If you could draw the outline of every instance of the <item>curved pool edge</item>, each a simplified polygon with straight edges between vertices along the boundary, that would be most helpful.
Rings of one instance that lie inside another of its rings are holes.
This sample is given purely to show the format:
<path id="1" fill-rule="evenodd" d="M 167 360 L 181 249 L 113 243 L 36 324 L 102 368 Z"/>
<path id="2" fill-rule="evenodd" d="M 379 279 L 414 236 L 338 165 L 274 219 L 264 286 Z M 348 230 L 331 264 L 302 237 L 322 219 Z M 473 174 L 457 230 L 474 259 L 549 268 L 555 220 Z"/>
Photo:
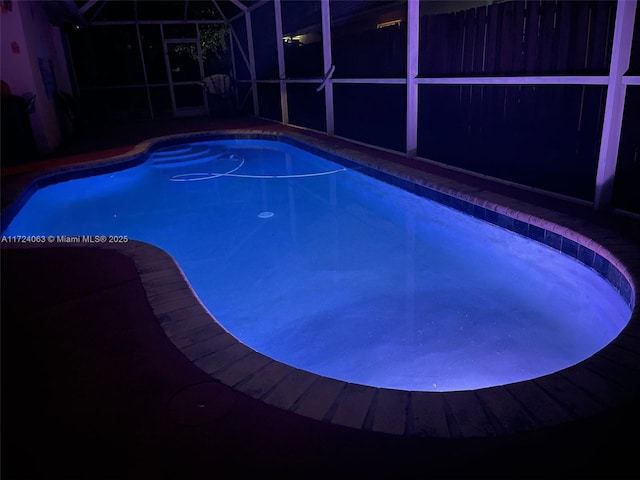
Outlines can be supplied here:
<path id="1" fill-rule="evenodd" d="M 117 246 L 118 251 L 132 259 L 136 264 L 151 307 L 166 335 L 189 360 L 216 380 L 248 396 L 279 408 L 316 420 L 357 429 L 396 435 L 445 438 L 493 437 L 521 433 L 588 418 L 638 397 L 640 393 L 640 337 L 634 334 L 640 331 L 640 313 L 636 307 L 626 329 L 612 342 L 588 359 L 564 370 L 532 380 L 469 391 L 445 392 L 418 392 L 364 386 L 317 375 L 276 361 L 241 343 L 221 326 L 199 300 L 176 261 L 166 251 L 138 241 Z"/>
<path id="2" fill-rule="evenodd" d="M 468 391 L 440 392 L 420 392 L 371 387 L 325 377 L 292 367 L 272 359 L 243 344 L 221 326 L 199 300 L 176 261 L 164 250 L 144 242 L 130 241 L 126 243 L 95 246 L 84 244 L 52 244 L 45 248 L 95 248 L 115 251 L 131 259 L 135 264 L 150 307 L 168 339 L 196 366 L 213 378 L 236 391 L 275 407 L 322 422 L 367 431 L 402 436 L 450 439 L 499 437 L 529 432 L 589 418 L 640 398 L 640 348 L 640 315 L 636 307 L 626 329 L 612 342 L 588 359 L 564 370 L 532 380 Z M 40 248 L 36 246 L 12 246 L 7 248 Z"/>
<path id="3" fill-rule="evenodd" d="M 392 176 L 384 179 L 447 205 L 551 246 L 593 268 L 617 288 L 632 309 L 631 319 L 618 337 L 588 359 L 564 370 L 532 380 L 471 391 L 447 392 L 415 392 L 369 387 L 327 378 L 294 368 L 271 359 L 242 344 L 217 323 L 191 289 L 179 266 L 168 253 L 154 246 L 140 242 L 97 247 L 117 250 L 135 261 L 150 305 L 166 335 L 189 360 L 212 377 L 237 391 L 276 407 L 316 420 L 353 428 L 398 435 L 449 438 L 492 437 L 529 431 L 588 418 L 638 397 L 640 393 L 640 314 L 637 301 L 640 270 L 638 248 L 604 229 L 588 227 L 588 236 L 584 225 L 564 215 L 520 202 L 514 207 L 514 201 L 499 195 L 462 186 L 448 180 L 442 185 L 434 175 L 378 161 L 353 150 L 292 133 L 254 132 L 244 130 L 190 135 L 179 135 L 146 141 L 128 154 L 100 162 L 99 169 L 117 169 L 130 167 L 150 149 L 179 141 L 213 139 L 224 135 L 281 140 L 286 137 L 296 147 L 300 141 L 371 170 L 364 173 Z M 95 164 L 48 173 L 29 188 L 36 189 L 46 184 L 96 173 Z M 30 195 L 27 191 L 17 203 L 24 204 Z"/>

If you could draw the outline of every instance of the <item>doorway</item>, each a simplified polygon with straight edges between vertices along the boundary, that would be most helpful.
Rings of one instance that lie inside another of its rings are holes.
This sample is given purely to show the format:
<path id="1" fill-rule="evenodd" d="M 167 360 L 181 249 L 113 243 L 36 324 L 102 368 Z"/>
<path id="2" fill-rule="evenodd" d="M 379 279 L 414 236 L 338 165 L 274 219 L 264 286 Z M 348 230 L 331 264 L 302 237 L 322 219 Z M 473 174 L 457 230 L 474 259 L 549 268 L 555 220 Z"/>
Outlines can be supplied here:
<path id="1" fill-rule="evenodd" d="M 165 53 L 173 112 L 175 117 L 204 115 L 207 111 L 207 106 L 205 92 L 201 82 L 204 76 L 200 43 L 197 38 L 189 39 L 165 39 Z"/>

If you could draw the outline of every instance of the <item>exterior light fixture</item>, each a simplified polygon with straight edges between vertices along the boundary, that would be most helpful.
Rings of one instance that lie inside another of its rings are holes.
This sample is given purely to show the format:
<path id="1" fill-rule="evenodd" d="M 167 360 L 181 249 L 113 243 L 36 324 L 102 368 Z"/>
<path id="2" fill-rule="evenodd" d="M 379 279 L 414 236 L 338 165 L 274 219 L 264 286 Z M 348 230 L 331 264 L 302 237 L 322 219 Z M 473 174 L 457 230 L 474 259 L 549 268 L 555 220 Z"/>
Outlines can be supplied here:
<path id="1" fill-rule="evenodd" d="M 395 20 L 389 21 L 377 24 L 376 28 L 379 29 L 396 26 L 400 27 L 402 21 L 401 19 L 397 19 Z"/>

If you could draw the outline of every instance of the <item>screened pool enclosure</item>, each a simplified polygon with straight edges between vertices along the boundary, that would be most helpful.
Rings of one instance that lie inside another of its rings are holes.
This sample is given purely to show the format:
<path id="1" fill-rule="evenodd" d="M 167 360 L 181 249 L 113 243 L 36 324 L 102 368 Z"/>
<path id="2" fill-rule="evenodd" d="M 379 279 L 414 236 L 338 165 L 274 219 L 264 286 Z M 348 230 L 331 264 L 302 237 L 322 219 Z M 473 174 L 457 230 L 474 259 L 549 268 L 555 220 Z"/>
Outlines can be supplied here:
<path id="1" fill-rule="evenodd" d="M 74 2 L 79 22 L 66 28 L 78 96 L 94 114 L 107 118 L 148 118 L 210 114 L 214 100 L 202 83 L 214 75 L 228 75 L 233 107 L 226 115 L 250 115 L 347 139 L 397 153 L 581 202 L 640 215 L 640 26 L 640 13 L 635 0 L 619 1 L 417 1 L 272 0 L 260 1 L 131 1 L 91 0 Z"/>

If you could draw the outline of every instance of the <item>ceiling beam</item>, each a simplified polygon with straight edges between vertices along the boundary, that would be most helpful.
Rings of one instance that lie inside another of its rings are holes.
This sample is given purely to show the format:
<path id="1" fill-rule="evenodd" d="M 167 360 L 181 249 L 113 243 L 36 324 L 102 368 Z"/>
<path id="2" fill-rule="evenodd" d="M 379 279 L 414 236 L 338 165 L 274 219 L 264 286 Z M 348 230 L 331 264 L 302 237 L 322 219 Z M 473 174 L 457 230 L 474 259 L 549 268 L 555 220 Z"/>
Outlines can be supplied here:
<path id="1" fill-rule="evenodd" d="M 89 20 L 89 22 L 93 22 L 94 19 L 99 15 L 106 5 L 107 1 L 108 0 L 103 0 L 102 2 L 95 11 Z"/>
<path id="2" fill-rule="evenodd" d="M 230 0 L 231 2 L 232 3 L 241 10 L 243 11 L 241 12 L 245 12 L 247 11 L 247 7 L 238 0 Z"/>
<path id="3" fill-rule="evenodd" d="M 82 6 L 79 10 L 80 14 L 84 14 L 84 13 L 95 5 L 100 0 L 89 0 L 87 3 Z"/>
<path id="4" fill-rule="evenodd" d="M 251 12 L 255 10 L 268 3 L 273 2 L 273 0 L 262 0 L 258 2 L 250 7 L 247 11 Z"/>
<path id="5" fill-rule="evenodd" d="M 215 8 L 221 16 L 224 21 L 227 22 L 228 22 L 228 20 L 221 9 L 216 0 L 211 0 Z"/>

